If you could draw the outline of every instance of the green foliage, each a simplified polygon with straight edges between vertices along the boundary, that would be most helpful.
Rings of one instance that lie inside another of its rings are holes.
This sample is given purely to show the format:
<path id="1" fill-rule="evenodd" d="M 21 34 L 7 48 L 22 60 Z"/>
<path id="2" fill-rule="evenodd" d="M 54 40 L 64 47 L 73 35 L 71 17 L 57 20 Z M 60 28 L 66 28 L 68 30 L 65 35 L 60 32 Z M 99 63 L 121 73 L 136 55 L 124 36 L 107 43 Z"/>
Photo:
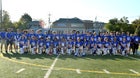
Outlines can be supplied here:
<path id="1" fill-rule="evenodd" d="M 88 55 L 85 57 L 75 57 L 72 55 L 60 55 L 57 61 L 56 62 L 54 67 L 49 78 L 140 78 L 140 74 L 136 74 L 128 70 L 132 69 L 138 72 L 140 72 L 140 62 L 139 64 L 140 57 L 135 55 L 130 56 L 126 57 L 118 55 L 114 56 L 107 55 L 105 56 L 92 56 Z M 4 57 L 0 57 L 0 77 L 3 78 L 43 78 L 52 64 L 56 57 L 57 56 L 41 55 L 36 54 L 38 55 L 23 54 L 21 55 L 17 53 L 10 53 L 10 51 L 7 55 L 7 53 L 3 53 Z M 15 73 L 18 71 L 23 68 L 25 69 L 25 70 L 19 73 Z M 82 74 L 78 74 L 76 71 L 78 68 L 81 73 Z M 102 70 L 105 69 L 111 73 L 107 74 L 106 72 Z"/>
<path id="2" fill-rule="evenodd" d="M 26 13 L 23 15 L 22 15 L 19 21 L 19 27 L 22 29 L 28 29 L 30 27 L 27 27 L 27 24 L 32 21 L 32 19 L 30 15 Z"/>
<path id="3" fill-rule="evenodd" d="M 1 26 L 2 24 L 1 28 L 7 29 L 8 28 L 14 28 L 12 23 L 10 19 L 10 17 L 7 11 L 3 11 L 2 19 L 2 23 Z"/>
<path id="4" fill-rule="evenodd" d="M 134 33 L 135 29 L 131 24 L 130 25 L 128 20 L 127 19 L 129 18 L 125 17 L 123 17 L 119 20 L 116 18 L 111 19 L 110 18 L 109 23 L 108 22 L 105 26 L 108 31 L 113 31 L 124 32 L 128 32 L 129 30 L 130 33 Z"/>
<path id="5" fill-rule="evenodd" d="M 116 18 L 112 18 L 114 19 L 110 19 L 109 21 L 110 22 L 105 25 L 105 26 L 108 31 L 119 31 L 120 29 L 120 27 L 118 23 L 118 19 Z"/>
<path id="6" fill-rule="evenodd" d="M 135 20 L 132 22 L 133 27 L 134 25 L 135 30 L 135 34 L 139 35 L 140 37 L 140 18 Z"/>

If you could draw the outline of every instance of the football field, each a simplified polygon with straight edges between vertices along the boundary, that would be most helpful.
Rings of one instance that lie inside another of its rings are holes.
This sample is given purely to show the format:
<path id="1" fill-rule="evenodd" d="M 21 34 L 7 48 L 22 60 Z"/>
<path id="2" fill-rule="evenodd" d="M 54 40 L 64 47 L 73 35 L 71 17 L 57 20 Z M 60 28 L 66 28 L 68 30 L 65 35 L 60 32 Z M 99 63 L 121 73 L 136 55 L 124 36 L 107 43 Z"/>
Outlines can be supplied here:
<path id="1" fill-rule="evenodd" d="M 0 78 L 140 78 L 140 56 L 135 55 L 135 56 L 132 55 L 127 57 L 119 55 L 113 56 L 108 55 L 104 56 L 95 56 L 89 55 L 85 57 L 77 57 L 70 55 L 60 55 L 56 56 L 52 55 L 51 56 L 43 54 L 41 55 L 35 55 L 25 54 L 21 55 L 17 53 L 1 53 L 0 58 Z"/>

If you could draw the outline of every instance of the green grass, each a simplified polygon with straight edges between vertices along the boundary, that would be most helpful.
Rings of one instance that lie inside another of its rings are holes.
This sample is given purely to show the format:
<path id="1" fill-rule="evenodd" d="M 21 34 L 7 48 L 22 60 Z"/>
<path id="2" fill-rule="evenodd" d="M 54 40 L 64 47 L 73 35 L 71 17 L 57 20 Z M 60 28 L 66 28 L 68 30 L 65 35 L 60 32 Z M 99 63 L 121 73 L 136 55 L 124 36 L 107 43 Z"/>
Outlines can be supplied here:
<path id="1" fill-rule="evenodd" d="M 110 55 L 104 56 L 91 56 L 91 55 L 84 57 L 75 57 L 71 55 L 60 55 L 55 65 L 54 69 L 51 74 L 49 78 L 140 78 L 140 77 L 129 71 L 129 69 L 132 69 L 138 72 L 140 72 L 140 56 L 132 56 L 126 57 L 118 55 L 119 56 L 108 56 Z M 17 53 L 7 53 L 9 54 L 3 53 L 3 56 L 5 57 L 0 57 L 0 78 L 44 78 L 45 75 L 48 70 L 47 70 L 51 65 L 56 57 L 57 56 L 41 55 L 35 55 L 25 54 L 21 55 Z M 17 74 L 16 72 L 22 68 L 25 68 L 25 70 L 20 73 Z M 81 70 L 81 74 L 76 73 L 76 69 L 80 69 Z M 109 71 L 110 73 L 111 74 L 107 74 L 102 70 L 105 69 Z M 131 58 L 132 57 L 134 58 Z"/>

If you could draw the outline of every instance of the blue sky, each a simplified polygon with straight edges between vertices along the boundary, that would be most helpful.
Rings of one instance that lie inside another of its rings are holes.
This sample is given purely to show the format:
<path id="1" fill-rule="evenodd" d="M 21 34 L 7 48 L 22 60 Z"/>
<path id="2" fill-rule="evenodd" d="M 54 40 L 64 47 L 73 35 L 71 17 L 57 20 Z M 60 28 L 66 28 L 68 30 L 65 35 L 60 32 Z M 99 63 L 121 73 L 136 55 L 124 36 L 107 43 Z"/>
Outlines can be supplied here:
<path id="1" fill-rule="evenodd" d="M 43 19 L 47 24 L 48 19 L 48 15 L 50 12 L 51 16 L 51 21 L 54 21 L 60 18 L 70 18 L 77 17 L 84 20 L 92 20 L 94 21 L 96 16 L 97 16 L 97 20 L 100 21 L 104 22 L 108 22 L 109 19 L 114 18 L 120 18 L 124 16 L 129 17 L 127 18 L 131 21 L 130 22 L 134 20 L 134 19 L 138 19 L 140 15 L 140 0 L 3 0 L 3 10 L 5 10 L 9 12 L 10 17 L 12 21 L 18 21 L 22 14 L 27 13 L 34 19 Z"/>

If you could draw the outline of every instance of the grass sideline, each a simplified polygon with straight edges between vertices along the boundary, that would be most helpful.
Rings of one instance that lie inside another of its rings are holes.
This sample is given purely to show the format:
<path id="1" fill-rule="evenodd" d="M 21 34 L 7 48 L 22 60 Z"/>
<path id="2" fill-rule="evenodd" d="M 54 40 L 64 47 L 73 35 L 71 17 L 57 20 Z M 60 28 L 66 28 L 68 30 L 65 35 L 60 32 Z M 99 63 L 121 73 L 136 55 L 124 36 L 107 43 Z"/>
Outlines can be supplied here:
<path id="1" fill-rule="evenodd" d="M 108 56 L 110 55 L 102 56 L 91 56 L 91 55 L 84 57 L 75 57 L 71 55 L 60 55 L 60 56 L 57 61 L 53 71 L 52 72 L 49 78 L 140 78 L 140 75 L 138 75 L 128 70 L 131 69 L 132 69 L 138 72 L 140 72 L 140 56 L 132 56 L 126 57 L 118 55 L 116 56 Z M 3 53 L 3 56 L 5 57 L 0 57 L 0 78 L 40 78 L 44 78 L 45 73 L 46 73 L 56 57 L 57 56 L 39 55 L 35 55 L 25 54 L 21 55 L 17 53 L 7 53 L 9 54 Z M 16 72 L 24 67 L 25 69 L 25 70 L 17 74 Z M 102 70 L 105 69 L 111 73 L 109 74 L 107 74 Z M 81 73 L 81 74 L 76 73 L 76 69 L 79 69 Z M 135 59 L 133 59 L 134 57 Z"/>

